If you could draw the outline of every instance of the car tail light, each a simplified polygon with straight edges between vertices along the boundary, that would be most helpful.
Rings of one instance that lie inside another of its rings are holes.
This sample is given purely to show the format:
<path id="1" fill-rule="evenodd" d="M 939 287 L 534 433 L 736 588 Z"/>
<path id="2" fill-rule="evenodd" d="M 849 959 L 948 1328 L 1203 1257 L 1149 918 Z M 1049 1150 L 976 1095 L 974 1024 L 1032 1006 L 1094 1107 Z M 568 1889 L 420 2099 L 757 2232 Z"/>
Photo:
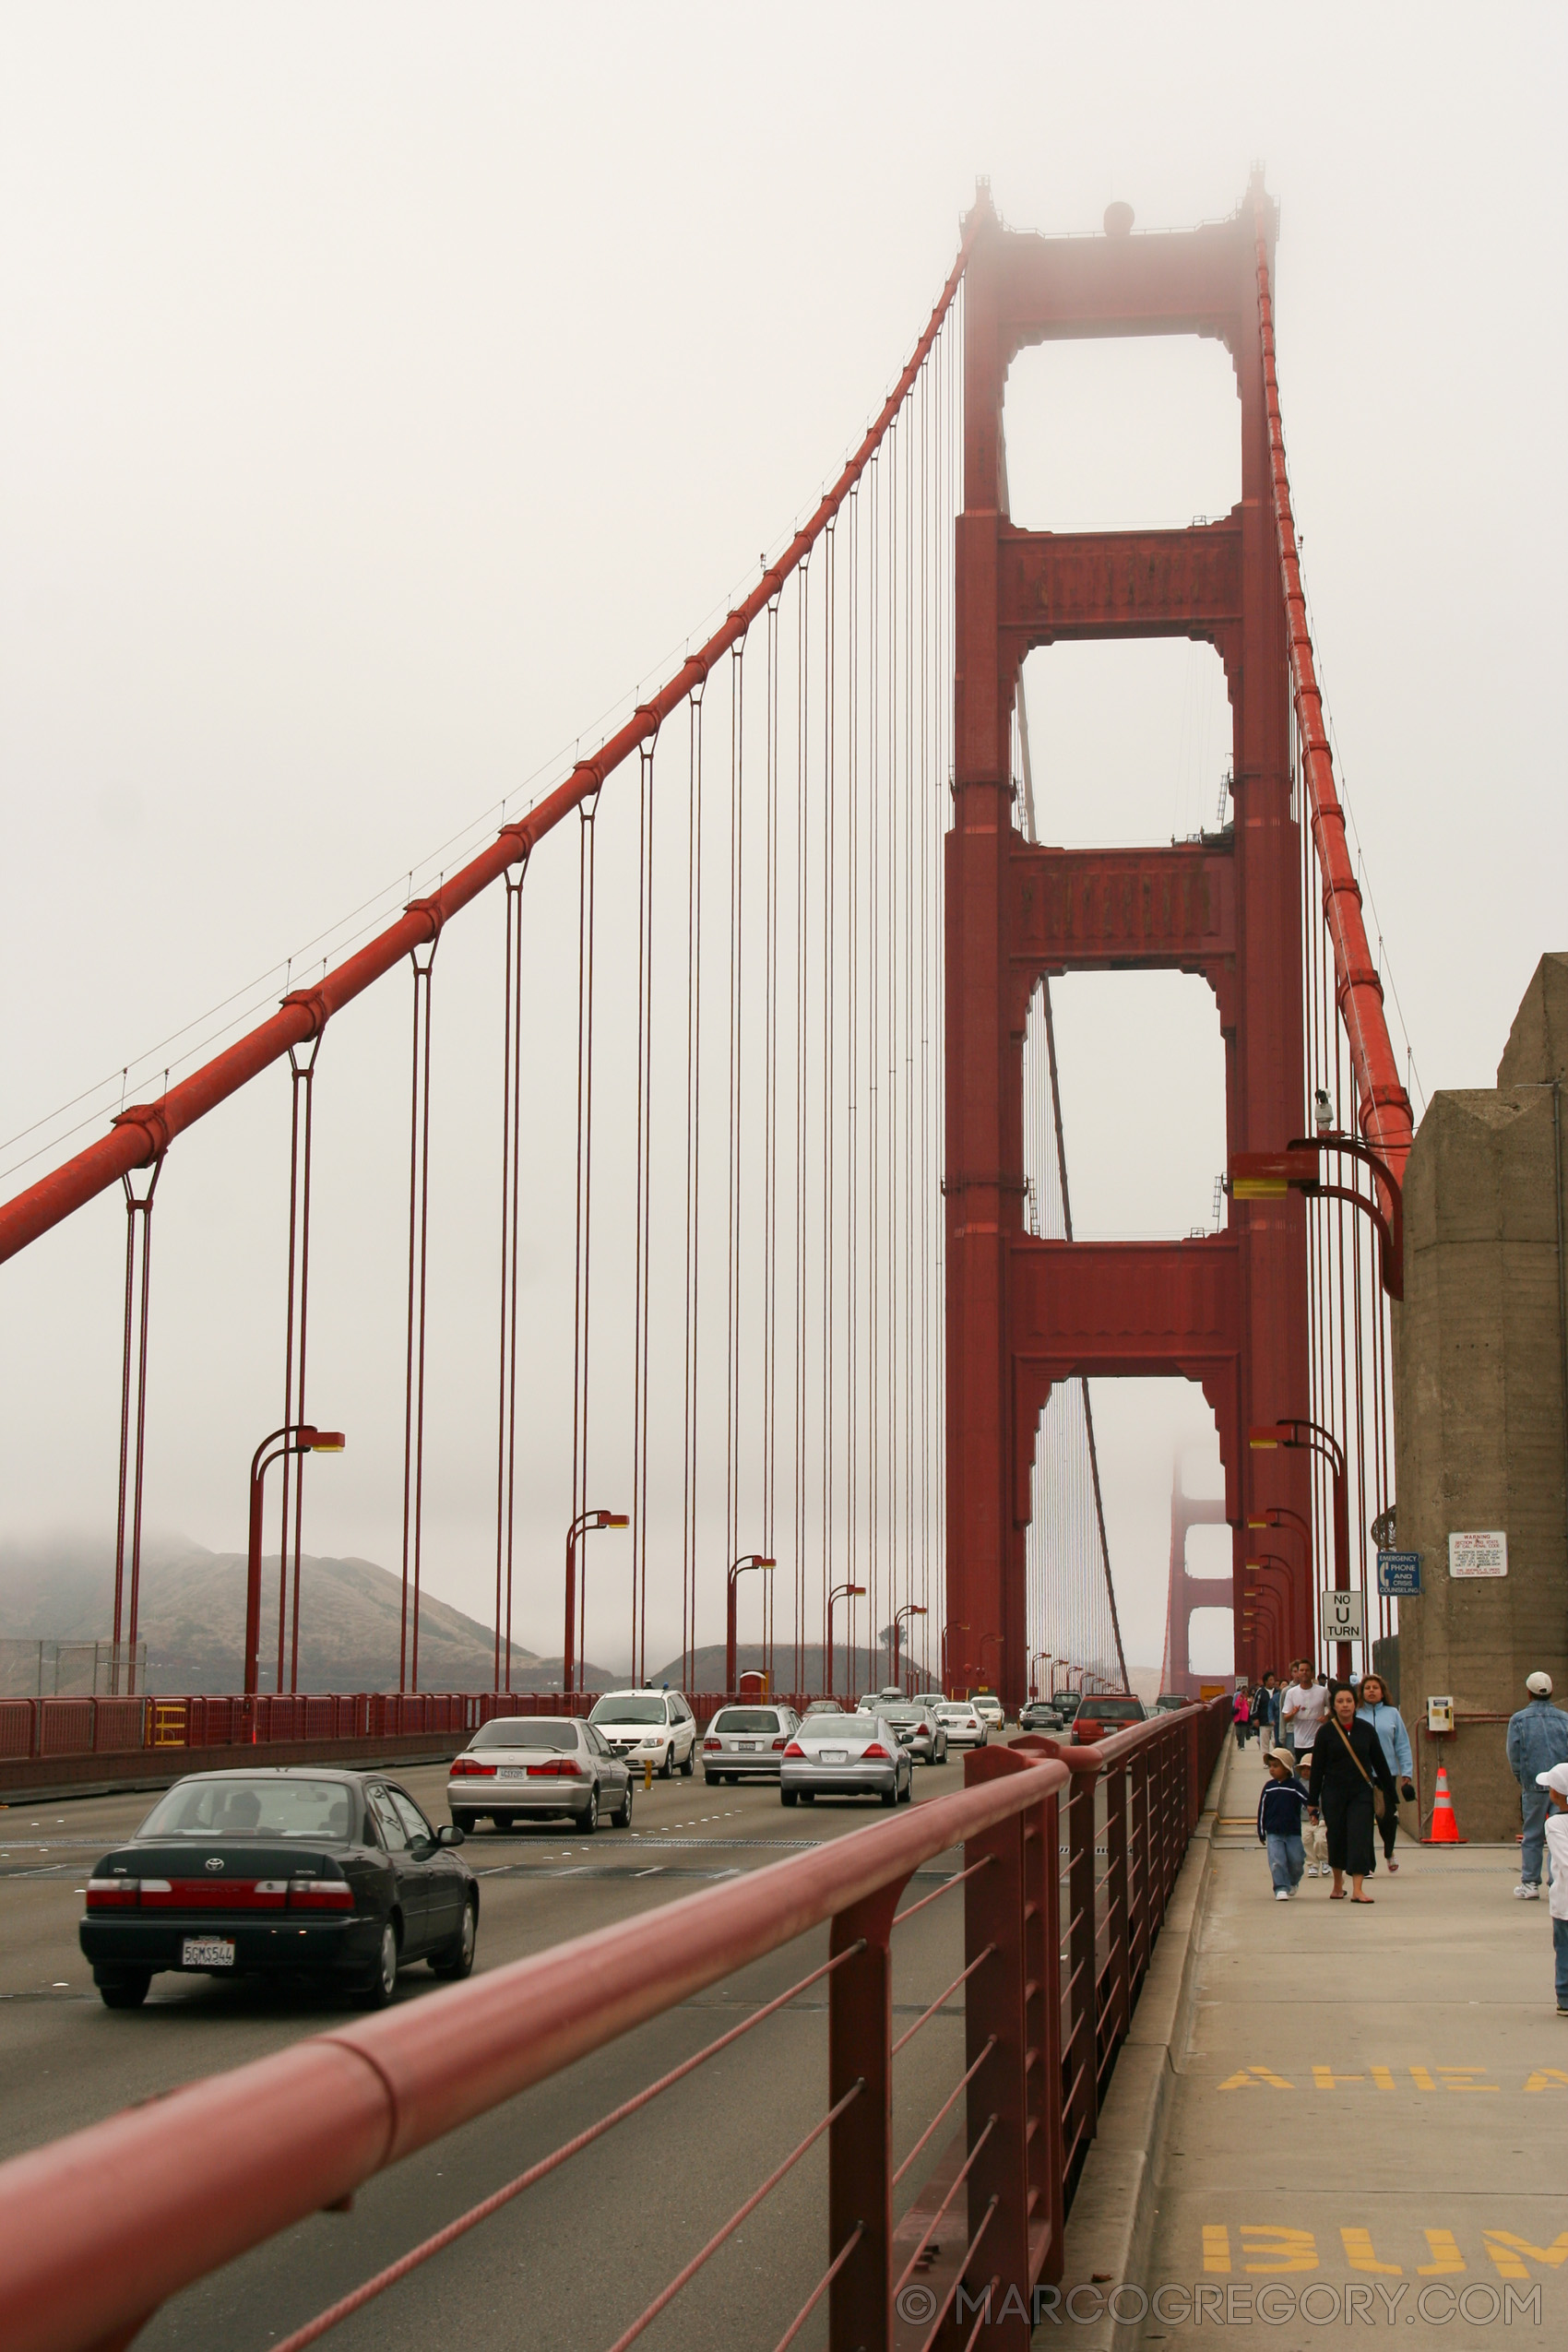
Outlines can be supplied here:
<path id="1" fill-rule="evenodd" d="M 721 1752 L 721 1740 L 717 1738 L 705 1738 L 703 1744 L 705 1752 Z"/>
<path id="2" fill-rule="evenodd" d="M 529 1777 L 563 1777 L 580 1778 L 585 1776 L 579 1764 L 572 1757 L 557 1757 L 538 1764 L 529 1764 L 527 1769 Z"/>
<path id="3" fill-rule="evenodd" d="M 772 1749 L 777 1752 L 786 1751 L 786 1740 L 781 1736 L 772 1741 Z"/>
<path id="4" fill-rule="evenodd" d="M 495 1776 L 498 1768 L 493 1764 L 485 1764 L 469 1755 L 458 1755 L 451 1765 L 449 1777 Z"/>
<path id="5" fill-rule="evenodd" d="M 286 1883 L 290 1907 L 350 1909 L 354 1908 L 354 1893 L 350 1884 L 341 1880 L 318 1880 L 312 1878 L 294 1878 Z"/>
<path id="6" fill-rule="evenodd" d="M 888 1761 L 892 1760 L 889 1752 L 881 1742 L 873 1740 L 861 1751 L 862 1760 L 876 1760 Z"/>
<path id="7" fill-rule="evenodd" d="M 784 1749 L 785 1755 L 797 1758 L 805 1759 L 805 1751 L 798 1741 L 791 1740 Z"/>
<path id="8" fill-rule="evenodd" d="M 116 1876 L 89 1879 L 86 1889 L 87 1907 L 90 1909 L 135 1907 L 139 1903 L 140 1881 L 135 1878 Z"/>

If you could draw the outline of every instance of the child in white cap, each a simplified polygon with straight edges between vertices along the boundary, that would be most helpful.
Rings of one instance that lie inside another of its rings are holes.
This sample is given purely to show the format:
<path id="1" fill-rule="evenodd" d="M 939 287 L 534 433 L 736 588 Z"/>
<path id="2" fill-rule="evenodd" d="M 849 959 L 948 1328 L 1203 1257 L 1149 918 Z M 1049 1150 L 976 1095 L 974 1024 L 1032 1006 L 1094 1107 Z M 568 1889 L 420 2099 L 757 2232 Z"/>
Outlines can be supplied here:
<path id="1" fill-rule="evenodd" d="M 1550 1867 L 1549 1896 L 1553 1935 L 1557 2013 L 1568 2017 L 1568 1764 L 1559 1764 L 1538 1775 L 1538 1785 L 1547 1792 L 1548 1812 L 1543 1829 Z"/>

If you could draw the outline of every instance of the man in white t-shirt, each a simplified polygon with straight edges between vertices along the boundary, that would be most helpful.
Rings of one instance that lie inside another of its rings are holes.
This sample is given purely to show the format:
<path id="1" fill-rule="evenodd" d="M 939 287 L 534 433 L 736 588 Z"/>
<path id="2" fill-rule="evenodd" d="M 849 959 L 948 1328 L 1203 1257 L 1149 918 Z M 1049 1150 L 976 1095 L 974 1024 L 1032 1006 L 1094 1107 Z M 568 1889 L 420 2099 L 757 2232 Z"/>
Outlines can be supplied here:
<path id="1" fill-rule="evenodd" d="M 1309 1755 L 1327 1712 L 1327 1690 L 1314 1679 L 1311 1661 L 1301 1661 L 1297 1678 L 1285 1693 L 1281 1709 L 1281 1738 L 1292 1746 L 1298 1759 Z"/>

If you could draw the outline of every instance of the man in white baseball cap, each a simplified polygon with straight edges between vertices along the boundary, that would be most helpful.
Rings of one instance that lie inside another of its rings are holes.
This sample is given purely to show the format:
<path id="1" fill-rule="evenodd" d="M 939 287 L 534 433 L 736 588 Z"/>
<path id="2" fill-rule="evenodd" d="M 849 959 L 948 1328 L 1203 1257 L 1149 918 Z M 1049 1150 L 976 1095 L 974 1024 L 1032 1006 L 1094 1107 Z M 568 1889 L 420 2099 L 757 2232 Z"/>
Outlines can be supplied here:
<path id="1" fill-rule="evenodd" d="M 1568 1762 L 1568 1716 L 1553 1704 L 1551 1677 L 1538 1669 L 1526 1678 L 1527 1705 L 1514 1714 L 1507 1726 L 1506 1749 L 1508 1763 L 1520 1785 L 1524 1833 L 1522 1841 L 1520 1882 L 1514 1893 L 1527 1901 L 1539 1899 L 1544 1833 L 1549 1797 L 1539 1776 Z"/>
<path id="2" fill-rule="evenodd" d="M 1568 2018 L 1568 1764 L 1558 1764 L 1536 1776 L 1549 1807 L 1543 1831 L 1550 1862 L 1549 1896 L 1552 1921 L 1557 2014 Z"/>

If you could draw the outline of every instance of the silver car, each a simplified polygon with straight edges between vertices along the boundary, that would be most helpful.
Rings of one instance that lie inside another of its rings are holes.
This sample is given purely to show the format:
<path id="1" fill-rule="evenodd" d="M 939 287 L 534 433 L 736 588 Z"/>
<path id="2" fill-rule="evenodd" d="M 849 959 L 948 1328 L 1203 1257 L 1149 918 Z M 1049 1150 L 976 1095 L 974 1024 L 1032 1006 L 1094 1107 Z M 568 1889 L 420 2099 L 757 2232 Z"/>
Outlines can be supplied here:
<path id="1" fill-rule="evenodd" d="M 803 1722 L 783 1750 L 779 1788 L 783 1805 L 814 1801 L 818 1796 L 879 1797 L 885 1807 L 910 1800 L 914 1765 L 885 1716 L 858 1712 L 837 1715 L 818 1714 Z"/>
<path id="2" fill-rule="evenodd" d="M 883 1718 L 893 1726 L 899 1741 L 916 1762 L 929 1764 L 944 1764 L 947 1759 L 947 1733 L 930 1705 L 920 1701 L 897 1701 L 887 1704 L 882 1710 Z"/>
<path id="3" fill-rule="evenodd" d="M 446 1799 L 453 1824 L 468 1832 L 486 1814 L 499 1830 L 509 1830 L 517 1820 L 566 1815 L 579 1833 L 591 1834 L 605 1818 L 623 1829 L 631 1823 L 634 1797 L 633 1774 L 590 1723 L 568 1717 L 498 1717 L 481 1727 L 450 1766 Z"/>
<path id="4" fill-rule="evenodd" d="M 944 1728 L 950 1747 L 983 1746 L 988 1743 L 989 1728 L 983 1716 L 967 1701 L 951 1701 L 941 1704 L 936 1710 L 937 1718 Z"/>
<path id="5" fill-rule="evenodd" d="M 800 1720 L 790 1708 L 782 1705 L 729 1705 L 719 1709 L 708 1725 L 702 1742 L 704 1776 L 707 1783 L 720 1784 L 748 1780 L 778 1781 L 783 1752 Z"/>

